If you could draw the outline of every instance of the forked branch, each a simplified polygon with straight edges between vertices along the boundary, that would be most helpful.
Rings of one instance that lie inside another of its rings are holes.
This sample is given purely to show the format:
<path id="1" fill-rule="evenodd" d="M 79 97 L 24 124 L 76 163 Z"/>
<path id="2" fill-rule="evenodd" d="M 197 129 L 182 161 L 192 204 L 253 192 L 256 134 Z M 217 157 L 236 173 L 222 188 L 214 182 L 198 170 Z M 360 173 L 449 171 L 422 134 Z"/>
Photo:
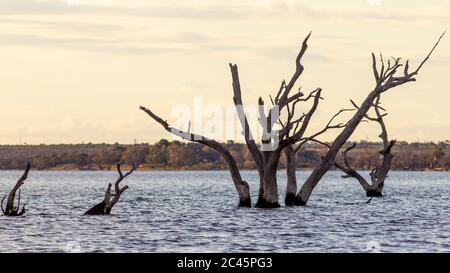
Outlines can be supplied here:
<path id="1" fill-rule="evenodd" d="M 350 151 L 356 147 L 356 143 L 353 143 L 352 145 L 346 148 L 343 152 L 343 160 L 345 165 L 344 166 L 336 162 L 334 163 L 335 167 L 347 174 L 342 176 L 344 178 L 349 178 L 351 177 L 356 179 L 366 192 L 370 189 L 370 185 L 364 177 L 362 176 L 352 167 L 351 166 L 349 162 L 348 153 Z"/>
<path id="2" fill-rule="evenodd" d="M 387 131 L 383 117 L 388 114 L 381 114 L 380 98 L 380 94 L 375 100 L 374 107 L 373 105 L 376 115 L 375 119 L 366 115 L 366 118 L 370 120 L 378 123 L 381 129 L 381 132 L 379 136 L 382 140 L 383 144 L 383 150 L 379 152 L 383 155 L 383 160 L 380 166 L 375 167 L 370 174 L 371 184 L 368 183 L 366 179 L 353 168 L 350 165 L 347 153 L 355 147 L 355 143 L 343 151 L 343 159 L 345 166 L 343 166 L 336 162 L 334 165 L 345 173 L 347 174 L 342 177 L 347 178 L 351 177 L 356 178 L 366 192 L 366 196 L 382 196 L 382 193 L 385 179 L 390 168 L 393 155 L 390 151 L 395 143 L 395 140 L 389 141 Z"/>
<path id="3" fill-rule="evenodd" d="M 403 74 L 397 76 L 396 72 L 404 65 L 400 63 L 401 58 L 394 58 L 386 63 L 381 55 L 380 58 L 380 65 L 378 65 L 375 54 L 372 54 L 372 68 L 376 84 L 375 88 L 371 91 L 350 120 L 347 125 L 331 144 L 329 149 L 323 158 L 320 164 L 317 165 L 308 177 L 298 193 L 296 197 L 296 204 L 301 205 L 306 205 L 313 191 L 325 173 L 333 166 L 335 159 L 341 148 L 351 136 L 362 120 L 366 117 L 369 110 L 373 105 L 376 98 L 382 93 L 397 86 L 410 82 L 415 81 L 415 77 L 434 51 L 444 35 L 445 31 L 439 38 L 429 53 L 414 72 L 409 72 L 409 62 L 407 61 L 404 66 Z"/>
<path id="4" fill-rule="evenodd" d="M 378 65 L 376 58 L 374 53 L 372 53 L 372 67 L 376 84 L 376 88 L 380 94 L 392 88 L 403 84 L 412 81 L 416 81 L 415 77 L 421 69 L 426 62 L 427 62 L 445 34 L 445 31 L 439 38 L 433 47 L 428 54 L 422 61 L 415 71 L 409 73 L 409 59 L 403 65 L 401 62 L 401 58 L 392 58 L 386 62 L 381 54 L 379 59 L 380 65 Z M 404 65 L 403 75 L 399 76 L 396 76 L 396 72 Z"/>
<path id="5" fill-rule="evenodd" d="M 120 187 L 121 181 L 131 174 L 136 170 L 136 166 L 137 165 L 133 164 L 131 169 L 125 174 L 122 173 L 121 167 L 120 163 L 117 163 L 117 170 L 119 174 L 119 178 L 116 181 L 114 185 L 114 192 L 112 195 L 111 190 L 112 185 L 113 184 L 109 183 L 105 194 L 104 200 L 94 206 L 85 213 L 85 215 L 109 215 L 113 207 L 119 200 L 122 194 L 128 189 L 127 185 Z"/>

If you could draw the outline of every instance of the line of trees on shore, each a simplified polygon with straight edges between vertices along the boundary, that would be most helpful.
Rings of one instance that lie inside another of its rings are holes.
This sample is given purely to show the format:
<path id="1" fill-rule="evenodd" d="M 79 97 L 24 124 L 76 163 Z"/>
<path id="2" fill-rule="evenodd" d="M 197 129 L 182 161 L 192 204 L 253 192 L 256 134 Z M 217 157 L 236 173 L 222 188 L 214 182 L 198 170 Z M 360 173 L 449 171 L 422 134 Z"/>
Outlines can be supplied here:
<path id="1" fill-rule="evenodd" d="M 135 162 L 140 169 L 146 169 L 165 170 L 169 169 L 180 170 L 216 170 L 228 169 L 225 161 L 212 149 L 196 143 L 189 143 L 162 139 L 154 144 L 143 143 L 131 145 L 113 144 L 71 144 L 49 145 L 0 145 L 0 169 L 4 170 L 11 169 L 21 169 L 30 161 L 33 167 L 40 170 L 107 170 L 114 169 L 117 162 L 130 165 Z M 392 164 L 392 170 L 411 170 L 415 171 L 432 170 L 450 170 L 450 142 L 407 143 L 399 141 L 393 149 L 395 155 Z M 382 148 L 382 143 L 360 141 L 348 159 L 357 170 L 372 170 L 381 159 L 379 152 Z M 306 145 L 296 155 L 297 169 L 313 169 L 320 161 L 327 149 L 322 145 L 312 143 Z M 246 145 L 229 141 L 225 144 L 235 159 L 240 169 L 256 169 Z M 286 159 L 283 155 L 279 164 L 279 168 L 286 168 Z"/>

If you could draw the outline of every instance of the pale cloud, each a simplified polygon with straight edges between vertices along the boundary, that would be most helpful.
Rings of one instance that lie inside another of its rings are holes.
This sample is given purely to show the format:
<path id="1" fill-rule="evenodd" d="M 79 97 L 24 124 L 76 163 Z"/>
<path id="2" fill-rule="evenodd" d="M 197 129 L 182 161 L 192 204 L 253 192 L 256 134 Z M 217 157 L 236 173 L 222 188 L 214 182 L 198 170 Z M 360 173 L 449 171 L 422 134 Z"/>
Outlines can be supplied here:
<path id="1" fill-rule="evenodd" d="M 23 0 L 4 0 L 0 2 L 0 14 L 16 15 L 21 14 L 33 15 L 66 14 L 111 14 L 128 16 L 149 17 L 162 18 L 160 17 L 173 18 L 189 18 L 224 19 L 258 17 L 265 15 L 267 16 L 279 13 L 287 7 L 283 2 L 268 2 L 264 5 L 244 4 L 237 2 L 233 4 L 219 3 L 219 4 L 206 1 L 201 5 L 192 1 L 183 1 L 183 3 L 175 3 L 167 2 L 161 5 L 159 1 L 142 2 L 143 5 L 134 6 L 122 1 L 120 4 L 100 4 L 96 1 L 88 2 L 89 1 L 80 2 L 76 5 L 70 4 L 66 1 L 49 0 L 45 1 Z"/>
<path id="2" fill-rule="evenodd" d="M 145 135 L 159 133 L 158 128 L 149 126 L 148 120 L 144 117 L 139 118 L 121 119 L 114 120 L 104 123 L 70 118 L 57 123 L 37 125 L 14 125 L 3 129 L 0 135 L 0 143 L 5 144 L 32 143 L 30 144 L 45 143 L 56 143 L 71 142 L 75 143 L 84 142 L 93 142 L 97 143 L 123 141 L 128 143 L 132 143 L 136 140 L 142 142 Z"/>
<path id="3" fill-rule="evenodd" d="M 348 97 L 360 102 L 373 86 L 370 55 L 372 51 L 411 59 L 411 65 L 415 66 L 428 51 L 441 31 L 450 27 L 450 2 L 439 0 L 422 1 L 404 0 L 373 2 L 369 3 L 365 0 L 317 0 L 313 1 L 283 0 L 187 0 L 181 1 L 109 0 L 1 0 L 0 5 L 0 80 L 2 84 L 0 105 L 1 143 L 16 143 L 20 137 L 31 143 L 50 142 L 132 142 L 134 138 L 150 141 L 169 136 L 136 108 L 140 104 L 147 105 L 168 119 L 173 105 L 190 105 L 194 96 L 203 97 L 206 104 L 225 105 L 231 103 L 231 87 L 228 62 L 235 62 L 239 65 L 245 103 L 253 103 L 262 95 L 267 98 L 267 91 L 277 89 L 281 80 L 292 75 L 295 57 L 306 34 L 313 31 L 308 50 L 304 58 L 305 71 L 298 84 L 306 89 L 323 87 L 325 99 L 314 120 L 313 128 L 320 128 L 334 111 L 349 105 Z M 450 112 L 445 103 L 450 101 L 448 69 L 450 45 L 446 37 L 419 76 L 417 82 L 386 96 L 393 117 L 389 122 L 393 137 L 406 140 L 427 139 L 438 140 L 450 134 L 450 124 L 438 120 L 448 120 Z M 377 141 L 377 130 L 363 125 L 355 134 L 355 139 L 370 138 Z M 416 115 L 418 101 L 422 103 L 420 113 L 408 126 L 403 123 L 409 115 Z M 424 100 L 432 94 L 439 100 Z"/>
<path id="4" fill-rule="evenodd" d="M 170 51 L 176 51 L 179 50 L 175 48 L 147 46 L 134 46 L 118 45 L 108 41 L 93 38 L 72 38 L 68 37 L 64 38 L 50 37 L 29 34 L 17 35 L 0 35 L 0 45 L 6 46 L 33 47 L 56 47 L 79 51 L 79 50 L 86 51 L 102 52 L 125 54 L 151 54 L 162 53 Z"/>
<path id="5" fill-rule="evenodd" d="M 369 5 L 374 6 L 378 6 L 382 4 L 382 0 L 366 0 Z"/>
<path id="6" fill-rule="evenodd" d="M 446 13 L 440 7 L 419 11 L 412 5 L 381 4 L 381 0 L 366 0 L 369 5 L 353 7 L 352 1 L 335 2 L 324 4 L 311 3 L 310 1 L 190 1 L 171 2 L 151 1 L 89 1 L 45 0 L 41 1 L 33 0 L 2 0 L 0 4 L 0 14 L 9 15 L 52 15 L 85 14 L 128 16 L 151 18 L 183 19 L 217 21 L 224 20 L 256 20 L 261 19 L 288 20 L 302 15 L 310 20 L 320 20 L 333 18 L 348 21 L 359 21 L 364 22 L 377 21 L 392 22 L 403 24 L 414 22 L 450 22 Z M 449 7 L 448 3 L 442 2 L 439 4 Z M 383 8 L 371 8 L 374 6 Z"/>
<path id="7" fill-rule="evenodd" d="M 298 50 L 295 50 L 286 46 L 272 46 L 270 47 L 265 47 L 254 50 L 254 52 L 259 52 L 261 56 L 268 58 L 277 59 L 291 60 L 298 54 Z M 304 59 L 305 61 L 320 62 L 331 62 L 335 61 L 330 57 L 322 54 L 318 54 L 317 53 L 313 54 L 308 54 Z"/>

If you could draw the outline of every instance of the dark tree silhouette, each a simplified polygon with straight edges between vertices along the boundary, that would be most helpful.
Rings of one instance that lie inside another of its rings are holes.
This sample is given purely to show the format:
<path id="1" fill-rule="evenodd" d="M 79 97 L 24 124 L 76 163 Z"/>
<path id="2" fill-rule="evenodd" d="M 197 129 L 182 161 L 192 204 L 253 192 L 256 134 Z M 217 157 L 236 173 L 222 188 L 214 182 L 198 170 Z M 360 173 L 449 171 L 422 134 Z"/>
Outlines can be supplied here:
<path id="1" fill-rule="evenodd" d="M 119 200 L 124 191 L 128 189 L 127 185 L 120 187 L 120 182 L 129 175 L 136 169 L 136 165 L 133 164 L 132 169 L 125 174 L 122 173 L 120 163 L 117 163 L 117 170 L 119 174 L 119 178 L 116 181 L 114 185 L 114 193 L 111 193 L 112 184 L 110 182 L 105 193 L 105 196 L 103 201 L 97 204 L 87 211 L 86 210 L 85 215 L 109 215 L 113 207 Z"/>
<path id="2" fill-rule="evenodd" d="M 304 70 L 302 59 L 308 47 L 307 43 L 311 32 L 304 40 L 295 62 L 295 71 L 288 83 L 283 80 L 275 98 L 270 97 L 271 105 L 266 113 L 264 100 L 260 97 L 258 101 L 259 109 L 258 115 L 259 125 L 262 130 L 261 145 L 257 145 L 250 128 L 248 120 L 243 107 L 241 87 L 237 65 L 230 63 L 233 92 L 233 99 L 247 147 L 259 174 L 260 182 L 258 200 L 255 206 L 268 208 L 279 207 L 277 179 L 276 175 L 281 153 L 285 147 L 306 139 L 304 135 L 311 119 L 316 110 L 321 99 L 322 88 L 315 89 L 306 96 L 300 89 L 292 94 L 295 85 Z M 239 206 L 251 206 L 249 187 L 248 183 L 242 179 L 236 161 L 226 146 L 204 136 L 179 130 L 170 126 L 167 122 L 145 107 L 139 107 L 168 131 L 184 139 L 205 145 L 218 152 L 227 163 L 237 192 L 239 196 Z M 311 102 L 310 110 L 298 116 L 295 110 L 297 105 L 302 102 Z M 279 116 L 282 112 L 287 112 L 284 122 Z M 329 124 L 329 127 L 341 127 L 343 124 L 333 125 Z M 275 129 L 279 125 L 282 129 Z"/>
<path id="3" fill-rule="evenodd" d="M 26 211 L 25 208 L 26 204 L 23 205 L 21 210 L 19 212 L 20 206 L 21 196 L 21 192 L 20 187 L 24 184 L 31 166 L 30 163 L 28 163 L 24 172 L 20 179 L 18 181 L 10 192 L 7 199 L 6 208 L 3 207 L 3 203 L 5 199 L 7 196 L 6 195 L 2 198 L 1 203 L 1 209 L 4 215 L 9 216 L 19 216 L 23 215 Z M 14 205 L 16 193 L 18 190 L 18 197 L 17 206 Z"/>
<path id="4" fill-rule="evenodd" d="M 260 138 L 261 144 L 257 144 L 250 129 L 249 123 L 243 107 L 241 87 L 237 65 L 230 64 L 232 78 L 233 98 L 245 141 L 250 154 L 258 171 L 260 181 L 258 199 L 256 207 L 270 208 L 279 207 L 278 197 L 277 170 L 281 154 L 284 150 L 288 160 L 288 183 L 285 200 L 288 205 L 305 205 L 314 189 L 322 177 L 334 164 L 336 155 L 352 134 L 374 103 L 375 99 L 388 90 L 405 83 L 415 81 L 415 77 L 423 65 L 427 61 L 439 42 L 442 36 L 428 55 L 414 72 L 409 72 L 409 61 L 406 62 L 403 76 L 397 76 L 396 72 L 402 65 L 399 58 L 387 61 L 387 67 L 382 57 L 380 71 L 377 70 L 377 62 L 374 54 L 372 54 L 374 75 L 376 80 L 376 85 L 361 105 L 356 107 L 356 112 L 348 122 L 333 124 L 334 119 L 344 112 L 355 109 L 343 109 L 334 115 L 322 130 L 306 137 L 305 133 L 321 99 L 322 88 L 315 89 L 306 96 L 300 89 L 292 94 L 292 90 L 304 69 L 302 59 L 308 47 L 307 43 L 311 32 L 304 40 L 295 62 L 295 72 L 289 81 L 283 81 L 275 97 L 270 97 L 272 105 L 266 114 L 264 107 L 265 103 L 261 97 L 258 101 L 259 109 L 258 118 L 262 134 Z M 226 146 L 216 141 L 199 134 L 191 133 L 189 129 L 184 131 L 171 127 L 167 121 L 161 118 L 146 107 L 139 107 L 167 131 L 186 140 L 203 144 L 218 152 L 226 162 L 230 171 L 239 199 L 239 206 L 251 206 L 250 191 L 248 183 L 242 179 L 236 161 Z M 298 193 L 295 175 L 295 153 L 301 146 L 310 141 L 321 142 L 316 138 L 328 130 L 335 128 L 344 128 L 330 146 L 327 153 L 302 186 Z M 299 116 L 296 112 L 296 105 L 301 102 L 311 102 L 309 110 Z M 286 113 L 284 120 L 280 119 L 281 113 Z M 280 129 L 276 129 L 274 125 L 279 125 Z"/>
<path id="5" fill-rule="evenodd" d="M 372 53 L 372 67 L 375 80 L 375 87 L 368 95 L 362 104 L 358 108 L 356 112 L 342 131 L 331 144 L 328 151 L 325 155 L 320 164 L 316 166 L 302 186 L 296 196 L 295 205 L 306 205 L 314 189 L 320 181 L 324 174 L 334 165 L 336 156 L 341 148 L 346 142 L 360 123 L 367 115 L 369 109 L 375 106 L 374 101 L 383 93 L 393 88 L 407 83 L 416 81 L 416 77 L 423 66 L 426 63 L 446 32 L 444 32 L 440 37 L 428 54 L 414 71 L 409 72 L 409 59 L 403 65 L 400 58 L 393 58 L 386 63 L 382 55 L 380 55 L 380 69 L 378 66 L 376 58 L 374 53 Z M 404 65 L 404 68 L 401 75 L 397 75 L 398 70 Z"/>
<path id="6" fill-rule="evenodd" d="M 379 152 L 383 158 L 381 165 L 377 166 L 371 171 L 370 176 L 371 184 L 360 174 L 353 168 L 350 165 L 347 153 L 356 147 L 356 143 L 344 150 L 343 157 L 344 165 L 335 162 L 336 167 L 347 174 L 342 177 L 347 178 L 351 177 L 356 179 L 366 192 L 367 197 L 381 197 L 383 192 L 384 184 L 391 166 L 394 155 L 391 151 L 396 141 L 392 140 L 389 141 L 386 127 L 383 118 L 387 113 L 382 114 L 381 111 L 384 110 L 380 105 L 380 96 L 378 96 L 375 102 L 374 109 L 376 114 L 376 118 L 366 115 L 366 118 L 371 121 L 377 122 L 380 126 L 381 132 L 379 136 L 382 140 L 383 144 L 383 150 Z"/>

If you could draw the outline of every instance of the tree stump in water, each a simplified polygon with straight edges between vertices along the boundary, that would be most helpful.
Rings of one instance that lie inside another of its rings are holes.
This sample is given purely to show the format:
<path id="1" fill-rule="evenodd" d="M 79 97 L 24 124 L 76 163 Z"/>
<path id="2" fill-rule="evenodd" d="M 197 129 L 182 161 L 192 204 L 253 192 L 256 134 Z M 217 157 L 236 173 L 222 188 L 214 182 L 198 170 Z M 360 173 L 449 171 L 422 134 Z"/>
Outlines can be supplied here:
<path id="1" fill-rule="evenodd" d="M 119 174 L 119 178 L 117 180 L 114 185 L 115 189 L 115 193 L 112 195 L 111 190 L 112 185 L 110 182 L 105 194 L 105 197 L 103 201 L 95 205 L 83 214 L 86 215 L 109 215 L 114 205 L 119 201 L 120 197 L 125 190 L 129 188 L 126 184 L 124 187 L 120 188 L 120 182 L 126 177 L 132 173 L 137 167 L 133 164 L 132 169 L 124 175 L 121 170 L 120 163 L 117 163 L 117 170 Z"/>
<path id="2" fill-rule="evenodd" d="M 1 209 L 4 215 L 9 216 L 20 216 L 24 214 L 26 210 L 25 209 L 26 204 L 23 205 L 21 210 L 19 211 L 20 208 L 21 192 L 20 188 L 24 183 L 27 178 L 28 173 L 30 169 L 30 163 L 28 163 L 26 168 L 22 176 L 10 192 L 7 199 L 6 208 L 3 207 L 3 203 L 5 199 L 7 196 L 6 195 L 2 198 L 1 203 Z M 17 191 L 19 191 L 18 195 L 18 199 L 17 206 L 14 206 L 15 196 Z"/>
<path id="3" fill-rule="evenodd" d="M 366 192 L 366 196 L 369 197 L 381 197 L 383 196 L 382 192 L 381 192 L 377 190 L 369 190 L 367 191 Z"/>

